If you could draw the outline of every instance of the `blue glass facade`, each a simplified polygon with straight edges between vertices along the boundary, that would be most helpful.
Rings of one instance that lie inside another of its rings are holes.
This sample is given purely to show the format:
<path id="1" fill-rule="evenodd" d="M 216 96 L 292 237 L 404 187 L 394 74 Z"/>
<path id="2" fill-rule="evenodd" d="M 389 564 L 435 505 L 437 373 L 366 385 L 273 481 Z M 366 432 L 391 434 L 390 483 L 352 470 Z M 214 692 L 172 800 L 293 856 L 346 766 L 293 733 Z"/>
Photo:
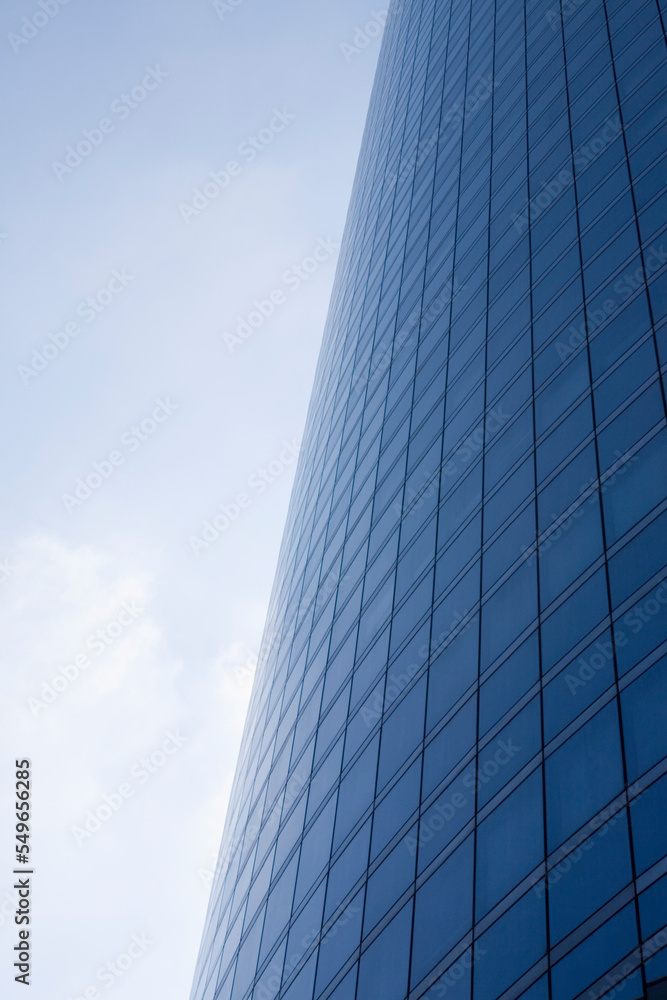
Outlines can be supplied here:
<path id="1" fill-rule="evenodd" d="M 194 1000 L 436 1000 L 558 1000 L 664 998 L 667 969 L 667 443 L 664 374 L 667 351 L 667 0 L 397 0 L 390 9 L 271 605 L 192 994 Z"/>

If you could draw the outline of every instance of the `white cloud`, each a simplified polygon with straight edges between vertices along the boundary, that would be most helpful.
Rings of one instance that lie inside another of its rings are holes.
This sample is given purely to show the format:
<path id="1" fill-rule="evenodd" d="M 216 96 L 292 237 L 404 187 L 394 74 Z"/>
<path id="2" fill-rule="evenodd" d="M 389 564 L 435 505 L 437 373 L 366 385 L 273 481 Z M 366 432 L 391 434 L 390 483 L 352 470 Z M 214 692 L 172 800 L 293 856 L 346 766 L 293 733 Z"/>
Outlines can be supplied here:
<path id="1" fill-rule="evenodd" d="M 34 1000 L 54 1000 L 53 983 L 58 983 L 63 1000 L 95 985 L 118 1000 L 139 996 L 144 976 L 151 994 L 176 998 L 173 956 L 189 950 L 191 963 L 178 962 L 179 990 L 187 990 L 197 950 L 208 894 L 199 869 L 212 867 L 220 836 L 253 675 L 235 670 L 253 656 L 247 641 L 233 640 L 201 671 L 172 657 L 164 640 L 159 608 L 152 599 L 153 578 L 145 566 L 132 567 L 111 552 L 89 547 L 70 547 L 54 537 L 34 536 L 17 545 L 14 555 L 15 571 L 0 593 L 0 638 L 11 710 L 1 730 L 4 791 L 10 797 L 16 756 L 32 759 L 34 898 Z M 97 973 L 125 950 L 133 935 L 147 934 L 153 943 L 121 978 Z M 45 707 L 33 714 L 27 700 L 55 687 L 55 678 L 83 652 L 91 662 Z M 15 928 L 6 918 L 0 922 L 0 941 L 5 952 L 14 944 Z M 123 616 L 127 624 L 115 638 L 107 632 L 125 606 L 141 613 Z M 13 859 L 13 837 L 5 824 L 0 842 L 1 857 Z M 88 644 L 100 628 L 109 641 L 98 656 Z M 0 885 L 0 916 L 7 916 L 1 905 L 11 883 Z"/>

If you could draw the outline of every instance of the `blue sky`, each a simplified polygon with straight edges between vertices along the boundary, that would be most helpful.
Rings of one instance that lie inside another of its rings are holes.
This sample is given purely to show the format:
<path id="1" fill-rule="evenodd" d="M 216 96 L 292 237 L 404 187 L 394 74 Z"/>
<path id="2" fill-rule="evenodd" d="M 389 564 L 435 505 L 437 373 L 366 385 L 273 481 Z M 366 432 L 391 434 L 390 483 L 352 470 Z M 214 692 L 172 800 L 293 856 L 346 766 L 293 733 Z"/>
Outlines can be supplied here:
<path id="1" fill-rule="evenodd" d="M 218 3 L 109 3 L 21 0 L 1 14 L 5 186 L 0 211 L 3 319 L 4 495 L 0 550 L 0 636 L 6 713 L 1 732 L 3 801 L 11 802 L 13 758 L 31 756 L 34 774 L 34 1000 L 103 996 L 126 1000 L 148 995 L 174 1000 L 187 996 L 207 904 L 206 872 L 213 866 L 295 467 L 379 46 L 377 24 L 384 6 L 359 0 Z M 0 943 L 6 959 L 14 942 L 8 865 L 0 887 Z M 0 839 L 4 859 L 12 856 L 8 822 Z M 132 959 L 125 972 L 113 962 L 121 955 Z"/>

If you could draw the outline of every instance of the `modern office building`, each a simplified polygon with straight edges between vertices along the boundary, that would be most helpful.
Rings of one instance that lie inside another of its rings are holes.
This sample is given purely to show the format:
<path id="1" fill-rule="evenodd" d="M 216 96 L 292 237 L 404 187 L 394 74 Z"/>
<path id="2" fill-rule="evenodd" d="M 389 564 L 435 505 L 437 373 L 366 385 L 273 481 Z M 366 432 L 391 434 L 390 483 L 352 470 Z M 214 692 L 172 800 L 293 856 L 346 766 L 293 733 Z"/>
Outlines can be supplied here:
<path id="1" fill-rule="evenodd" d="M 663 372 L 667 358 L 667 2 L 653 0 L 392 0 L 285 534 L 192 995 L 195 1000 L 515 1000 L 664 999 L 667 990 L 667 437 Z"/>

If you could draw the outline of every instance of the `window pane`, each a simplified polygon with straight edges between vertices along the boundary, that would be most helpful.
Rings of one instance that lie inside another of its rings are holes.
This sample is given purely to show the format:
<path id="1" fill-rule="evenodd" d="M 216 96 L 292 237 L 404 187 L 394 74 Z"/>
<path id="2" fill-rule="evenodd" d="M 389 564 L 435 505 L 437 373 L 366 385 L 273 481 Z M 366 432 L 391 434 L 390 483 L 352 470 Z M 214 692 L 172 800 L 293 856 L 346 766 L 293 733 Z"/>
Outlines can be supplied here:
<path id="1" fill-rule="evenodd" d="M 475 967 L 474 1000 L 495 1000 L 546 952 L 546 918 L 544 902 L 532 889 L 516 903 L 478 939 L 479 954 L 484 951 L 484 959 L 478 961 Z"/>
<path id="2" fill-rule="evenodd" d="M 444 727 L 426 748 L 424 757 L 423 796 L 427 796 L 444 780 L 454 767 L 474 745 L 476 734 L 476 698 L 471 698 Z"/>
<path id="3" fill-rule="evenodd" d="M 633 949 L 638 943 L 637 929 L 634 908 L 632 903 L 596 931 L 562 960 L 555 965 L 552 971 L 552 986 L 553 1000 L 572 1000 L 581 992 Z"/>
<path id="4" fill-rule="evenodd" d="M 370 829 L 371 825 L 369 819 L 354 837 L 341 856 L 331 867 L 329 874 L 324 918 L 326 921 L 367 869 L 370 840 Z"/>
<path id="5" fill-rule="evenodd" d="M 424 721 L 426 690 L 426 677 L 422 677 L 399 705 L 384 722 L 382 728 L 378 777 L 378 791 L 382 789 L 393 775 L 403 764 L 422 740 L 424 735 Z"/>
<path id="6" fill-rule="evenodd" d="M 574 661 L 566 666 L 546 687 L 544 693 L 544 717 L 545 741 L 548 742 L 580 714 L 614 683 L 613 648 L 610 631 L 608 629 Z"/>
<path id="7" fill-rule="evenodd" d="M 615 814 L 589 838 L 549 873 L 549 904 L 552 941 L 554 945 L 629 883 L 632 878 L 627 814 L 624 810 Z"/>
<path id="8" fill-rule="evenodd" d="M 639 896 L 640 920 L 643 940 L 664 929 L 665 924 L 665 916 L 667 912 L 667 876 L 665 875 Z"/>
<path id="9" fill-rule="evenodd" d="M 481 651 L 482 669 L 491 663 L 533 620 L 537 613 L 537 603 L 536 566 L 525 563 L 515 572 L 483 606 L 482 615 L 482 644 Z"/>
<path id="10" fill-rule="evenodd" d="M 608 544 L 613 543 L 665 498 L 667 491 L 667 432 L 663 430 L 638 452 L 623 468 L 623 475 L 604 493 L 603 498 Z"/>
<path id="11" fill-rule="evenodd" d="M 410 956 L 411 927 L 412 919 L 412 901 L 410 901 L 381 933 L 364 953 L 360 961 L 358 991 L 358 997 L 380 996 L 385 1000 L 403 1000 L 406 994 L 408 982 L 408 967 Z"/>
<path id="12" fill-rule="evenodd" d="M 416 898 L 413 955 L 413 962 L 411 974 L 411 987 L 415 986 L 451 949 L 470 928 L 472 920 L 473 840 L 471 836 L 429 879 L 418 892 Z"/>
<path id="13" fill-rule="evenodd" d="M 519 699 L 539 678 L 539 653 L 536 632 L 518 648 L 483 684 L 480 691 L 480 736 L 484 735 Z"/>
<path id="14" fill-rule="evenodd" d="M 541 726 L 539 696 L 537 696 L 504 727 L 493 741 L 481 750 L 478 756 L 478 806 L 486 804 L 516 774 L 533 758 L 540 748 L 541 740 Z"/>
<path id="15" fill-rule="evenodd" d="M 470 765 L 447 787 L 429 809 L 424 812 L 420 821 L 418 839 L 405 838 L 405 844 L 413 855 L 419 850 L 419 873 L 424 870 L 452 840 L 472 817 L 474 812 L 476 776 L 474 765 Z"/>
<path id="16" fill-rule="evenodd" d="M 476 918 L 482 917 L 543 859 L 544 853 L 542 779 L 541 769 L 537 770 L 479 826 L 477 848 L 476 902 Z"/>
<path id="17" fill-rule="evenodd" d="M 429 670 L 427 714 L 427 733 L 431 730 L 449 711 L 477 678 L 478 663 L 479 619 L 476 615 L 433 661 L 430 665 Z"/>
<path id="18" fill-rule="evenodd" d="M 628 780 L 633 781 L 661 759 L 667 755 L 667 702 L 667 657 L 664 657 L 622 693 L 621 699 L 628 768 Z"/>
<path id="19" fill-rule="evenodd" d="M 355 897 L 335 923 L 327 932 L 320 944 L 317 970 L 316 991 L 319 992 L 327 985 L 358 946 L 360 941 L 364 894 L 363 888 Z"/>
<path id="20" fill-rule="evenodd" d="M 398 844 L 371 876 L 368 880 L 364 921 L 364 933 L 368 933 L 414 880 L 417 826 L 415 826 Z"/>
<path id="21" fill-rule="evenodd" d="M 334 849 L 339 846 L 371 804 L 374 796 L 379 738 L 375 737 L 342 781 L 340 785 L 334 842 Z"/>
<path id="22" fill-rule="evenodd" d="M 622 790 L 624 783 L 620 747 L 618 716 L 615 703 L 606 707 L 548 758 L 545 766 L 546 780 L 548 848 L 550 852 L 577 830 Z"/>

